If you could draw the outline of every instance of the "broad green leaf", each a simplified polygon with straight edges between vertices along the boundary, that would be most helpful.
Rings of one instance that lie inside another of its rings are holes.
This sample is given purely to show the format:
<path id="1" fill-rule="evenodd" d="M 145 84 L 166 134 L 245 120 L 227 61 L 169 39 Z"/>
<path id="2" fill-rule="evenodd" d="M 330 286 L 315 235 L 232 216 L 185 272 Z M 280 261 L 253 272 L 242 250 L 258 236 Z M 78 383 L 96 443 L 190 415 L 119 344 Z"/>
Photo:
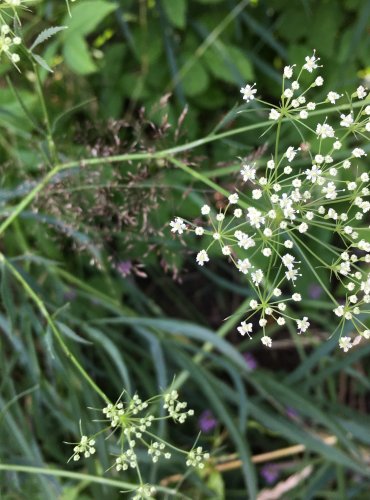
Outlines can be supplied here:
<path id="1" fill-rule="evenodd" d="M 162 5 L 165 12 L 170 22 L 175 26 L 179 28 L 184 28 L 186 23 L 187 0 L 162 0 Z"/>
<path id="2" fill-rule="evenodd" d="M 224 500 L 225 498 L 225 485 L 223 479 L 222 474 L 216 470 L 213 470 L 209 475 L 206 485 L 214 492 L 214 500 Z"/>
<path id="3" fill-rule="evenodd" d="M 254 76 L 253 69 L 249 60 L 244 52 L 236 46 L 229 45 L 220 47 L 218 49 L 214 48 L 206 51 L 203 57 L 206 65 L 209 71 L 221 80 L 232 83 L 239 84 L 243 81 L 250 81 Z"/>
<path id="4" fill-rule="evenodd" d="M 190 68 L 181 79 L 184 91 L 187 96 L 194 96 L 200 94 L 206 90 L 208 86 L 209 82 L 209 77 L 207 72 L 204 67 L 200 61 L 195 61 Z"/>
<path id="5" fill-rule="evenodd" d="M 331 57 L 337 45 L 337 41 L 333 33 L 337 33 L 341 23 L 342 13 L 341 9 L 336 8 L 337 2 L 335 1 L 327 1 L 325 2 L 320 2 L 317 6 L 315 14 L 320 19 L 320 23 L 312 23 L 309 32 L 309 46 L 316 47 L 317 40 L 320 40 L 320 47 L 317 47 L 322 55 L 323 56 Z"/>
<path id="6" fill-rule="evenodd" d="M 71 9 L 71 17 L 66 16 L 63 23 L 68 26 L 68 30 L 65 34 L 65 38 L 67 41 L 70 37 L 74 37 L 76 34 L 83 36 L 92 32 L 105 17 L 116 9 L 117 7 L 115 3 L 101 0 L 88 0 L 74 5 Z"/>
<path id="7" fill-rule="evenodd" d="M 68 37 L 64 45 L 63 50 L 64 55 L 66 62 L 71 69 L 77 74 L 86 75 L 95 72 L 97 68 L 92 59 L 89 52 L 87 44 L 83 37 L 76 35 Z"/>

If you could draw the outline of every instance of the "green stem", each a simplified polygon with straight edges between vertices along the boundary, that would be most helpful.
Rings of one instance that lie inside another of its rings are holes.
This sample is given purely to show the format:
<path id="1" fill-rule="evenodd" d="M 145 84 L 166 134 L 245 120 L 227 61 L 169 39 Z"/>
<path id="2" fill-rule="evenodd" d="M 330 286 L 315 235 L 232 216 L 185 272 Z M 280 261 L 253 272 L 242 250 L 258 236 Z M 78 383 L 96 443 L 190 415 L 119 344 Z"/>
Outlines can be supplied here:
<path id="1" fill-rule="evenodd" d="M 52 133 L 51 125 L 49 115 L 44 97 L 42 86 L 37 66 L 32 59 L 32 64 L 34 72 L 36 77 L 35 82 L 36 91 L 40 102 L 42 111 L 44 118 L 44 122 L 46 129 L 46 135 L 48 143 L 48 147 L 49 153 L 51 160 L 52 165 L 56 165 L 58 162 L 58 160 L 56 148 Z"/>
<path id="2" fill-rule="evenodd" d="M 37 467 L 8 464 L 0 464 L 0 471 L 9 471 L 26 473 L 31 474 L 40 474 L 72 479 L 78 481 L 85 481 L 89 483 L 96 483 L 117 488 L 121 488 L 132 491 L 140 487 L 140 485 L 126 482 L 119 480 L 110 479 L 102 477 L 89 475 L 90 474 L 79 473 L 62 470 L 52 469 Z M 173 496 L 180 495 L 176 490 L 157 485 L 154 485 L 157 491 L 168 494 Z M 189 498 L 182 495 L 180 496 L 183 498 Z"/>
<path id="3" fill-rule="evenodd" d="M 53 168 L 44 178 L 40 183 L 35 186 L 36 187 L 27 194 L 15 208 L 5 221 L 0 225 L 0 235 L 6 230 L 9 225 L 13 223 L 18 216 L 33 200 L 37 195 L 49 182 L 57 173 L 63 169 L 63 165 L 60 165 Z"/>
<path id="4" fill-rule="evenodd" d="M 28 284 L 21 274 L 18 271 L 1 253 L 0 255 L 0 262 L 3 262 L 5 266 L 14 277 L 22 286 L 26 293 L 36 305 L 39 310 L 46 320 L 47 323 L 51 329 L 63 351 L 66 356 L 78 370 L 83 377 L 93 389 L 105 402 L 109 403 L 109 399 L 105 394 L 92 379 L 73 354 L 69 349 L 65 342 L 54 321 L 47 310 L 44 303 Z"/>

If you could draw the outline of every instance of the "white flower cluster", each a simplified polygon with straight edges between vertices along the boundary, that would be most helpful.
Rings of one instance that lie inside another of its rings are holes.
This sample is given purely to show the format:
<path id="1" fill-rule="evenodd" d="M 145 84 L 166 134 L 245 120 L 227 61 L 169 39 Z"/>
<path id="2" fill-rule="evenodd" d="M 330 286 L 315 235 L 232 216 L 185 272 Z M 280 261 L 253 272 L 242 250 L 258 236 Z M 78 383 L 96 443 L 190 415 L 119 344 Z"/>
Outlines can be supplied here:
<path id="1" fill-rule="evenodd" d="M 76 443 L 76 445 L 73 449 L 74 453 L 70 459 L 72 459 L 72 457 L 75 462 L 76 461 L 80 460 L 82 454 L 85 458 L 89 458 L 91 455 L 95 454 L 96 450 L 94 446 L 95 444 L 95 440 L 86 436 L 87 435 L 83 435 L 79 443 Z"/>
<path id="2" fill-rule="evenodd" d="M 141 485 L 136 491 L 135 489 L 135 494 L 132 498 L 132 500 L 150 500 L 154 498 L 153 495 L 155 495 L 156 491 L 155 487 L 151 485 L 145 484 L 146 485 Z"/>
<path id="3" fill-rule="evenodd" d="M 203 463 L 210 458 L 209 453 L 203 451 L 203 448 L 200 446 L 197 447 L 192 449 L 188 454 L 186 465 L 201 469 L 203 469 L 205 464 Z"/>
<path id="4" fill-rule="evenodd" d="M 115 467 L 117 471 L 126 470 L 130 467 L 132 468 L 136 468 L 137 466 L 137 457 L 133 449 L 135 445 L 135 441 L 131 441 L 130 444 L 130 448 L 126 450 L 126 451 L 116 458 L 116 460 Z"/>
<path id="5" fill-rule="evenodd" d="M 187 417 L 194 415 L 194 410 L 190 409 L 186 411 L 187 403 L 178 401 L 178 393 L 176 390 L 172 390 L 164 395 L 164 401 L 163 408 L 166 409 L 169 415 L 175 422 L 184 423 Z"/>
<path id="6" fill-rule="evenodd" d="M 161 442 L 156 441 L 152 443 L 148 449 L 148 453 L 151 457 L 153 463 L 156 463 L 162 455 L 165 459 L 170 459 L 171 457 L 171 453 L 167 451 L 166 450 L 166 445 L 162 442 Z"/>
<path id="7" fill-rule="evenodd" d="M 240 170 L 241 187 L 225 201 L 223 207 L 215 211 L 207 204 L 201 208 L 202 223 L 196 225 L 177 217 L 171 224 L 173 233 L 193 232 L 208 239 L 208 244 L 196 255 L 196 261 L 201 267 L 210 262 L 210 256 L 218 247 L 221 254 L 226 257 L 247 280 L 256 297 L 250 301 L 250 307 L 238 329 L 239 333 L 251 337 L 254 327 L 259 326 L 263 329 L 262 344 L 272 347 L 272 340 L 265 329 L 274 322 L 283 327 L 287 320 L 295 322 L 298 335 L 307 332 L 311 324 L 307 316 L 297 317 L 297 302 L 302 301 L 302 295 L 295 290 L 304 269 L 318 279 L 318 284 L 333 302 L 334 315 L 341 318 L 339 326 L 341 338 L 345 320 L 351 321 L 357 334 L 366 337 L 366 329 L 360 315 L 368 314 L 369 278 L 364 264 L 370 262 L 370 243 L 361 237 L 370 207 L 369 175 L 364 160 L 367 155 L 366 150 L 353 142 L 359 139 L 369 141 L 370 123 L 370 107 L 366 89 L 360 85 L 352 95 L 348 113 L 339 113 L 318 123 L 312 118 L 307 122 L 310 113 L 319 105 L 335 104 L 342 96 L 333 91 L 328 92 L 325 100 L 319 103 L 306 102 L 307 91 L 323 84 L 323 78 L 319 76 L 306 88 L 301 90 L 300 78 L 303 71 L 310 73 L 317 69 L 319 60 L 315 54 L 306 57 L 305 62 L 294 80 L 295 66 L 284 67 L 281 103 L 270 110 L 269 118 L 276 122 L 276 138 L 272 156 L 264 160 L 243 163 Z M 310 131 L 312 143 L 301 143 L 299 147 L 292 145 L 281 152 L 280 138 L 282 127 L 291 124 L 303 134 L 306 129 Z M 348 291 L 342 304 L 333 296 L 316 271 L 316 267 L 325 268 L 337 281 L 331 288 L 336 291 L 343 283 L 344 276 L 351 280 L 345 286 Z M 256 96 L 257 90 L 254 84 L 242 88 L 243 99 L 260 101 Z M 339 346 L 348 351 L 349 343 L 342 340 Z M 318 236 L 318 231 L 325 233 L 325 237 Z"/>
<path id="8" fill-rule="evenodd" d="M 5 54 L 11 62 L 15 65 L 20 61 L 20 55 L 13 50 L 21 44 L 21 38 L 12 34 L 10 27 L 6 24 L 2 24 L 0 27 L 0 55 Z"/>
<path id="9" fill-rule="evenodd" d="M 116 427 L 120 422 L 122 417 L 125 413 L 122 402 L 119 402 L 115 404 L 110 403 L 102 410 L 103 414 L 111 421 L 111 425 L 112 427 Z"/>
<path id="10" fill-rule="evenodd" d="M 70 460 L 78 461 L 82 456 L 88 458 L 95 453 L 95 437 L 105 431 L 109 432 L 108 438 L 118 434 L 117 442 L 120 452 L 110 469 L 114 467 L 116 471 L 125 471 L 131 468 L 137 470 L 139 482 L 143 488 L 138 457 L 142 451 L 137 452 L 138 446 L 146 450 L 153 463 L 157 463 L 161 459 L 170 460 L 174 451 L 183 455 L 188 466 L 194 466 L 202 468 L 201 462 L 209 458 L 209 454 L 202 452 L 202 448 L 193 448 L 190 452 L 179 449 L 155 434 L 151 427 L 162 420 L 172 419 L 177 423 L 183 424 L 189 416 L 193 416 L 195 411 L 187 409 L 187 403 L 179 401 L 179 396 L 177 390 L 170 390 L 163 394 L 152 397 L 144 402 L 136 393 L 132 398 L 126 397 L 127 403 L 122 402 L 121 398 L 125 391 L 115 403 L 109 403 L 101 410 L 97 410 L 103 413 L 104 418 L 103 422 L 107 422 L 106 428 L 98 432 L 95 436 L 89 437 L 83 435 L 79 443 L 66 443 L 75 445 Z M 155 416 L 159 403 L 162 403 L 167 415 Z M 137 489 L 135 494 L 139 494 Z"/>

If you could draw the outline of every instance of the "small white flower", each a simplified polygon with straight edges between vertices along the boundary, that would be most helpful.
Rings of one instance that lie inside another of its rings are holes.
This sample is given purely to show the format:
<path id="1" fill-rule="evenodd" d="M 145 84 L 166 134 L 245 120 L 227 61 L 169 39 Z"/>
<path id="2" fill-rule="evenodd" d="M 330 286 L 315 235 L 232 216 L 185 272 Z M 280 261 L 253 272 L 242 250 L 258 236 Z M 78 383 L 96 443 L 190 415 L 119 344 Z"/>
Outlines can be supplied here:
<path id="1" fill-rule="evenodd" d="M 234 193 L 235 194 L 231 194 L 228 198 L 230 204 L 235 204 L 237 203 L 239 198 L 238 194 Z"/>
<path id="2" fill-rule="evenodd" d="M 179 217 L 177 217 L 172 221 L 170 223 L 171 228 L 171 232 L 176 233 L 176 232 L 181 235 L 187 227 L 183 220 Z"/>
<path id="3" fill-rule="evenodd" d="M 292 300 L 294 301 L 298 301 L 297 302 L 302 300 L 301 294 L 297 293 L 294 293 L 292 296 Z"/>
<path id="4" fill-rule="evenodd" d="M 344 306 L 340 305 L 342 306 L 339 306 L 332 311 L 334 312 L 336 316 L 341 317 L 344 315 Z"/>
<path id="5" fill-rule="evenodd" d="M 219 213 L 216 215 L 216 219 L 218 222 L 222 222 L 225 218 L 225 217 L 224 213 Z"/>
<path id="6" fill-rule="evenodd" d="M 264 275 L 263 271 L 261 269 L 257 269 L 256 271 L 251 274 L 254 285 L 259 286 L 261 283 L 263 279 Z"/>
<path id="7" fill-rule="evenodd" d="M 334 183 L 335 182 L 330 182 L 326 185 L 328 186 L 323 187 L 322 192 L 326 194 L 325 197 L 328 199 L 335 199 L 337 196 L 336 187 Z"/>
<path id="8" fill-rule="evenodd" d="M 315 82 L 314 82 L 316 86 L 322 86 L 324 82 L 324 79 L 320 76 L 318 76 L 315 80 Z"/>
<path id="9" fill-rule="evenodd" d="M 331 91 L 327 94 L 327 98 L 328 100 L 331 104 L 335 104 L 336 100 L 337 100 L 341 97 L 338 93 Z"/>
<path id="10" fill-rule="evenodd" d="M 293 269 L 295 261 L 295 257 L 290 254 L 286 254 L 281 258 L 283 265 L 289 269 Z"/>
<path id="11" fill-rule="evenodd" d="M 272 120 L 278 120 L 280 116 L 280 112 L 279 112 L 275 109 L 271 109 L 270 113 L 269 114 L 269 119 Z"/>
<path id="12" fill-rule="evenodd" d="M 367 93 L 366 89 L 365 89 L 362 85 L 357 88 L 356 92 L 358 99 L 362 99 L 366 97 Z"/>
<path id="13" fill-rule="evenodd" d="M 301 320 L 296 320 L 298 328 L 298 333 L 300 334 L 306 332 L 308 328 L 310 325 L 311 324 L 307 321 L 308 319 L 307 317 L 303 317 L 303 319 Z"/>
<path id="14" fill-rule="evenodd" d="M 339 346 L 344 352 L 348 352 L 348 351 L 352 346 L 351 338 L 344 336 L 346 337 L 341 337 L 339 341 Z"/>
<path id="15" fill-rule="evenodd" d="M 236 208 L 238 209 L 235 209 L 233 213 L 236 218 L 240 218 L 242 215 L 242 210 L 240 208 Z"/>
<path id="16" fill-rule="evenodd" d="M 250 334 L 251 333 L 252 333 L 253 328 L 253 324 L 251 323 L 247 323 L 244 321 L 242 321 L 240 325 L 237 329 L 240 334 L 244 336 L 246 333 L 251 339 Z"/>
<path id="17" fill-rule="evenodd" d="M 294 158 L 296 155 L 298 150 L 295 150 L 294 147 L 291 146 L 286 150 L 285 155 L 289 162 L 291 162 Z"/>
<path id="18" fill-rule="evenodd" d="M 292 89 L 294 90 L 298 90 L 300 87 L 299 83 L 297 82 L 299 81 L 293 81 L 292 84 Z"/>
<path id="19" fill-rule="evenodd" d="M 264 335 L 261 339 L 261 341 L 265 346 L 270 347 L 272 346 L 272 341 L 271 337 Z"/>
<path id="20" fill-rule="evenodd" d="M 347 128 L 351 126 L 352 125 L 354 120 L 353 119 L 352 113 L 347 114 L 349 115 L 341 114 L 340 116 L 341 120 L 340 125 Z"/>
<path id="21" fill-rule="evenodd" d="M 329 124 L 325 123 L 323 124 L 317 124 L 316 130 L 316 134 L 320 137 L 320 135 L 323 139 L 326 138 L 334 137 L 334 130 Z"/>
<path id="22" fill-rule="evenodd" d="M 228 246 L 224 246 L 223 245 L 222 250 L 223 255 L 228 256 L 231 254 L 231 248 Z"/>
<path id="23" fill-rule="evenodd" d="M 209 214 L 211 209 L 210 208 L 208 205 L 203 205 L 201 208 L 201 214 L 203 215 L 207 215 Z"/>
<path id="24" fill-rule="evenodd" d="M 305 110 L 301 110 L 303 111 L 300 111 L 299 115 L 301 119 L 307 119 L 308 117 L 308 112 Z"/>
<path id="25" fill-rule="evenodd" d="M 244 260 L 239 259 L 237 263 L 238 270 L 244 274 L 248 274 L 249 270 L 252 266 L 248 258 L 242 259 Z"/>
<path id="26" fill-rule="evenodd" d="M 204 233 L 204 228 L 199 226 L 195 228 L 195 234 L 198 236 L 202 236 Z"/>
<path id="27" fill-rule="evenodd" d="M 197 260 L 198 265 L 203 266 L 205 262 L 209 262 L 209 258 L 207 253 L 205 250 L 201 250 L 197 255 L 196 258 L 196 262 Z"/>
<path id="28" fill-rule="evenodd" d="M 256 84 L 255 83 L 252 85 L 247 84 L 246 86 L 241 88 L 240 91 L 241 92 L 243 96 L 243 100 L 246 100 L 247 103 L 253 100 L 255 96 L 253 95 L 256 94 L 257 90 L 258 89 L 254 88 Z"/>
<path id="29" fill-rule="evenodd" d="M 256 227 L 257 229 L 261 227 L 261 225 L 265 223 L 265 217 L 263 217 L 261 212 L 255 208 L 253 207 L 248 207 L 247 217 L 252 227 Z"/>
<path id="30" fill-rule="evenodd" d="M 302 223 L 298 226 L 298 230 L 300 233 L 304 233 L 307 232 L 308 228 L 308 227 L 307 223 L 304 222 Z"/>
<path id="31" fill-rule="evenodd" d="M 315 51 L 314 51 L 312 56 L 311 57 L 307 56 L 305 58 L 306 63 L 303 65 L 303 69 L 305 69 L 309 72 L 312 73 L 312 71 L 318 67 L 317 63 L 319 60 L 319 58 L 316 58 L 315 55 Z"/>
<path id="32" fill-rule="evenodd" d="M 252 167 L 252 165 L 244 164 L 240 172 L 243 178 L 243 181 L 246 182 L 251 180 L 251 181 L 255 180 L 256 172 L 256 168 L 254 168 L 254 164 Z"/>
<path id="33" fill-rule="evenodd" d="M 249 304 L 250 308 L 253 310 L 257 309 L 258 305 L 258 302 L 254 299 L 252 299 Z"/>
<path id="34" fill-rule="evenodd" d="M 361 158 L 363 156 L 367 156 L 364 150 L 360 148 L 356 148 L 352 151 L 352 155 L 358 158 Z"/>
<path id="35" fill-rule="evenodd" d="M 349 169 L 351 165 L 351 162 L 349 160 L 345 160 L 343 163 L 343 168 L 345 169 Z"/>
<path id="36" fill-rule="evenodd" d="M 322 172 L 322 170 L 316 165 L 312 165 L 311 170 L 307 169 L 305 172 L 307 180 L 311 181 L 312 183 L 316 183 Z"/>
<path id="37" fill-rule="evenodd" d="M 259 189 L 256 189 L 252 190 L 252 198 L 257 200 L 261 198 L 262 196 L 262 191 Z"/>
<path id="38" fill-rule="evenodd" d="M 293 73 L 293 66 L 286 66 L 285 65 L 283 74 L 285 78 L 290 79 L 292 77 Z"/>

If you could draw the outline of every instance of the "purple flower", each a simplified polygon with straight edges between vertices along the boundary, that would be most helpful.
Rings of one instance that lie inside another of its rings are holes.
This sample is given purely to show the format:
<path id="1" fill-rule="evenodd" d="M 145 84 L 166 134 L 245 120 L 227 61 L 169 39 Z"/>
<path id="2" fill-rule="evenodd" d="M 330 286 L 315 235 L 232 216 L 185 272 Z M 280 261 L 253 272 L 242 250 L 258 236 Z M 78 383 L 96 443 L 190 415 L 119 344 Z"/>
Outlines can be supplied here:
<path id="1" fill-rule="evenodd" d="M 320 286 L 316 284 L 311 284 L 309 287 L 309 294 L 310 298 L 315 299 L 321 298 L 320 297 L 323 291 L 321 287 L 322 286 Z"/>
<path id="2" fill-rule="evenodd" d="M 125 278 L 131 274 L 133 266 L 131 261 L 121 261 L 117 263 L 116 268 L 120 275 Z"/>
<path id="3" fill-rule="evenodd" d="M 266 483 L 270 485 L 276 482 L 280 475 L 279 470 L 276 464 L 270 463 L 266 463 L 261 469 L 260 473 Z"/>
<path id="4" fill-rule="evenodd" d="M 199 428 L 202 432 L 207 433 L 211 432 L 217 425 L 217 421 L 213 414 L 210 410 L 207 410 L 203 411 L 199 418 L 198 423 Z"/>
<path id="5" fill-rule="evenodd" d="M 248 367 L 251 371 L 255 370 L 258 366 L 258 364 L 255 358 L 251 353 L 247 352 L 243 354 L 243 357 Z"/>
<path id="6" fill-rule="evenodd" d="M 297 410 L 291 407 L 287 407 L 286 410 L 286 415 L 290 418 L 294 419 L 298 418 L 299 414 Z"/>
<path id="7" fill-rule="evenodd" d="M 75 290 L 71 288 L 64 293 L 64 300 L 71 302 L 75 300 L 77 296 L 77 294 Z"/>

